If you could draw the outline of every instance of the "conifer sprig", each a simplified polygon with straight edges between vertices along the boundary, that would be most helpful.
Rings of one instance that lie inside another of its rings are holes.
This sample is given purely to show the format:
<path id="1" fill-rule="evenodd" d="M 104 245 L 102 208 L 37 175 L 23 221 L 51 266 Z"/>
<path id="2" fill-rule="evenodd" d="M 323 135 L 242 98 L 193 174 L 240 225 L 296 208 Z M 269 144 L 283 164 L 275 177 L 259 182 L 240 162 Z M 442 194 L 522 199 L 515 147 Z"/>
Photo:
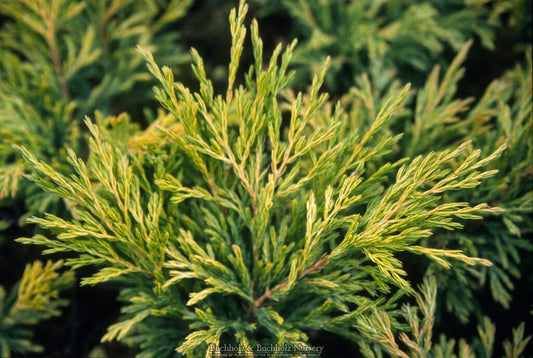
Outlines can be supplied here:
<path id="1" fill-rule="evenodd" d="M 25 269 L 20 282 L 11 291 L 7 297 L 4 288 L 0 285 L 0 354 L 6 358 L 14 354 L 38 353 L 43 351 L 43 347 L 31 341 L 32 333 L 30 327 L 51 317 L 60 315 L 60 309 L 68 304 L 68 301 L 59 297 L 60 292 L 72 286 L 74 282 L 74 273 L 70 271 L 58 273 L 64 263 L 60 261 L 54 262 L 48 261 L 44 266 L 39 260 L 32 264 L 28 264 Z"/>
<path id="2" fill-rule="evenodd" d="M 309 72 L 316 72 L 320 67 L 322 59 L 328 55 L 333 55 L 332 68 L 326 80 L 327 89 L 334 92 L 352 87 L 353 75 L 360 75 L 369 71 L 375 61 L 382 62 L 386 69 L 397 71 L 397 76 L 402 77 L 407 73 L 409 80 L 418 78 L 416 74 L 429 72 L 436 59 L 447 48 L 457 51 L 472 37 L 478 37 L 483 46 L 490 49 L 494 48 L 495 31 L 499 15 L 505 11 L 503 7 L 491 14 L 491 1 L 456 3 L 452 11 L 437 1 L 412 1 L 408 3 L 392 3 L 381 1 L 347 1 L 343 2 L 327 0 L 278 0 L 272 1 L 254 0 L 262 5 L 263 12 L 269 6 L 283 8 L 294 20 L 293 30 L 301 40 L 301 45 L 295 55 L 295 62 L 303 65 L 298 72 L 297 80 L 299 84 L 309 78 Z M 514 9 L 510 5 L 509 11 L 515 10 L 521 6 L 523 11 L 526 6 L 515 4 Z"/>
<path id="3" fill-rule="evenodd" d="M 65 171 L 67 147 L 79 152 L 85 145 L 79 118 L 100 111 L 105 115 L 122 111 L 130 96 L 141 100 L 141 106 L 151 100 L 148 86 L 141 86 L 151 79 L 135 49 L 135 44 L 140 44 L 165 57 L 167 62 L 175 64 L 184 60 L 175 43 L 176 36 L 164 30 L 182 16 L 191 4 L 191 0 L 174 0 L 164 5 L 155 0 L 136 2 L 127 0 L 109 1 L 42 0 L 36 1 L 26 0 L 18 1 L 0 0 L 0 14 L 4 17 L 0 29 L 0 124 L 0 206 L 7 206 L 13 198 L 24 200 L 28 215 L 23 215 L 20 224 L 29 216 L 38 212 L 50 211 L 60 215 L 65 207 L 54 197 L 43 193 L 22 179 L 27 171 L 11 144 L 22 145 L 31 149 L 35 155 L 60 171 Z M 137 130 L 136 125 L 130 124 L 130 132 Z M 120 98 L 120 107 L 116 103 L 116 98 Z"/>
<path id="4" fill-rule="evenodd" d="M 193 50 L 193 70 L 199 81 L 199 92 L 193 92 L 175 80 L 171 68 L 158 66 L 149 51 L 140 49 L 153 76 L 160 82 L 154 94 L 171 116 L 155 127 L 167 136 L 161 144 L 146 139 L 146 146 L 132 152 L 116 145 L 99 122 L 85 121 L 92 135 L 89 160 L 83 161 L 72 151 L 67 152 L 72 175 L 64 175 L 22 147 L 16 147 L 33 171 L 31 179 L 46 191 L 68 200 L 74 218 L 68 220 L 52 215 L 30 220 L 49 230 L 54 237 L 39 235 L 19 241 L 47 246 L 46 252 L 76 251 L 80 256 L 66 260 L 73 267 L 96 265 L 100 270 L 82 283 L 93 284 L 114 280 L 131 287 L 123 291 L 123 299 L 128 302 L 121 321 L 110 327 L 105 339 L 123 339 L 140 344 L 146 357 L 175 351 L 193 357 L 205 355 L 209 344 L 309 344 L 307 329 L 325 330 L 359 341 L 368 340 L 361 319 L 376 311 L 386 339 L 390 339 L 389 329 L 398 328 L 393 319 L 399 313 L 395 303 L 404 293 L 414 293 L 397 253 L 402 251 L 426 256 L 445 267 L 456 263 L 489 265 L 487 260 L 466 255 L 460 250 L 442 249 L 427 239 L 437 230 L 460 230 L 463 222 L 501 211 L 486 204 L 471 205 L 464 201 L 447 201 L 444 197 L 460 190 L 470 190 L 497 173 L 487 167 L 501 155 L 506 145 L 498 146 L 484 156 L 468 142 L 441 150 L 387 162 L 385 157 L 400 140 L 400 136 L 388 136 L 383 130 L 407 100 L 409 87 L 393 92 L 375 112 L 367 131 L 347 131 L 341 104 L 325 114 L 328 96 L 320 91 L 328 65 L 327 61 L 306 92 L 293 95 L 285 88 L 293 75 L 287 71 L 295 45 L 276 49 L 265 67 L 257 23 L 253 23 L 251 32 L 254 60 L 242 85 L 236 86 L 236 76 L 244 46 L 246 5 L 243 0 L 229 18 L 233 38 L 226 95 L 215 94 L 198 53 Z M 401 336 L 415 350 L 426 351 L 430 321 L 428 317 L 413 340 Z M 416 325 L 413 311 L 408 311 L 409 323 Z M 423 313 L 430 316 L 433 305 Z"/>
<path id="5" fill-rule="evenodd" d="M 423 358 L 428 357 L 445 358 L 460 357 L 464 358 L 491 357 L 494 347 L 495 327 L 488 317 L 483 317 L 482 324 L 478 325 L 480 344 L 468 343 L 462 338 L 459 342 L 456 354 L 456 341 L 441 335 L 438 344 L 434 344 L 432 337 L 434 326 L 437 301 L 437 283 L 436 278 L 428 275 L 415 294 L 416 306 L 408 304 L 403 305 L 401 311 L 402 318 L 407 324 L 409 329 L 402 327 L 397 321 L 393 321 L 384 311 L 375 310 L 368 315 L 362 315 L 358 321 L 362 334 L 370 339 L 374 346 L 372 347 L 366 343 L 361 346 L 364 357 L 373 358 L 382 352 L 387 352 L 390 356 L 405 358 Z M 532 336 L 524 337 L 524 326 L 522 322 L 513 332 L 513 343 L 506 339 L 503 343 L 506 358 L 520 357 Z M 396 329 L 401 329 L 400 333 L 396 334 Z"/>
<path id="6" fill-rule="evenodd" d="M 498 169 L 498 173 L 484 181 L 473 190 L 457 190 L 443 194 L 447 202 L 469 202 L 475 205 L 486 203 L 500 207 L 498 217 L 462 222 L 464 229 L 451 232 L 447 230 L 437 230 L 430 240 L 424 240 L 423 247 L 432 242 L 439 242 L 439 246 L 456 249 L 461 248 L 465 253 L 491 260 L 493 265 L 474 270 L 467 265 L 458 262 L 453 270 L 430 269 L 428 273 L 437 275 L 440 282 L 448 285 L 442 307 L 454 312 L 463 322 L 468 322 L 478 306 L 474 301 L 475 291 L 489 284 L 493 299 L 507 308 L 511 306 L 513 278 L 520 277 L 519 265 L 527 260 L 527 253 L 533 249 L 528 234 L 533 230 L 533 221 L 530 214 L 533 210 L 531 168 L 533 161 L 531 148 L 532 144 L 531 80 L 531 48 L 526 49 L 524 62 L 491 83 L 479 100 L 473 98 L 459 99 L 456 91 L 464 72 L 462 65 L 470 46 L 468 42 L 447 69 L 441 75 L 439 67 L 435 68 L 424 87 L 411 92 L 401 111 L 397 111 L 382 130 L 392 136 L 395 132 L 394 128 L 404 128 L 405 134 L 389 155 L 395 158 L 417 155 L 426 155 L 430 152 L 447 149 L 451 143 L 459 145 L 468 139 L 486 155 L 503 145 L 507 148 L 499 157 L 487 165 L 488 170 Z M 370 127 L 372 113 L 376 112 L 375 108 L 386 101 L 386 97 L 399 92 L 399 85 L 391 73 L 383 72 L 381 62 L 373 63 L 370 74 L 361 76 L 357 85 L 341 100 L 345 111 L 346 130 Z M 457 168 L 461 165 L 460 161 L 451 161 L 451 168 Z"/>

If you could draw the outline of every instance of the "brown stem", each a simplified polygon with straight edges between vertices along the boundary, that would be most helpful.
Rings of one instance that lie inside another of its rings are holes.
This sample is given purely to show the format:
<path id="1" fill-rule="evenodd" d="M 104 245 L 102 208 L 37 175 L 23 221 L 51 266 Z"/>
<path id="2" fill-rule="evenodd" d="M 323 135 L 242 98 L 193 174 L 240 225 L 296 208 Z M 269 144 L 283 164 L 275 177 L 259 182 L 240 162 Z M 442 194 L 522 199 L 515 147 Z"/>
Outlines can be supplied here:
<path id="1" fill-rule="evenodd" d="M 269 290 L 265 291 L 265 293 L 256 300 L 253 305 L 253 309 L 256 309 L 261 306 L 262 303 L 268 298 L 276 291 L 284 287 L 288 284 L 288 281 L 285 281 L 277 286 Z M 299 279 L 313 272 L 318 270 L 322 267 L 328 263 L 327 257 L 319 260 L 314 264 L 303 271 L 299 276 Z"/>

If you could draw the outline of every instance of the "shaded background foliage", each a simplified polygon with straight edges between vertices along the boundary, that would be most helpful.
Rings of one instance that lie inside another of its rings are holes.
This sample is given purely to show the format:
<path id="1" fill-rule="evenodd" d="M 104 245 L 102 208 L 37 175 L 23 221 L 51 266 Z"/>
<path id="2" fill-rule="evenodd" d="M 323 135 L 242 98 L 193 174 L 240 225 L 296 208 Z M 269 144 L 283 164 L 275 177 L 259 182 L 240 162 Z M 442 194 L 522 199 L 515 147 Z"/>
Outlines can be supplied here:
<path id="1" fill-rule="evenodd" d="M 27 145 L 32 134 L 45 140 L 29 141 L 30 146 L 57 169 L 69 174 L 65 165 L 65 148 L 72 147 L 87 155 L 86 131 L 81 121 L 84 114 L 94 117 L 95 111 L 115 115 L 127 110 L 129 116 L 122 118 L 124 123 L 134 123 L 139 128 L 146 128 L 157 116 L 157 108 L 150 89 L 153 84 L 135 47 L 138 42 L 153 51 L 160 64 L 171 65 L 178 79 L 194 90 L 197 84 L 188 66 L 187 48 L 195 47 L 204 59 L 206 71 L 214 81 L 215 92 L 224 93 L 231 39 L 227 23 L 228 13 L 237 3 L 223 0 L 184 1 L 174 15 L 160 23 L 171 1 L 151 1 L 152 13 L 135 1 L 124 1 L 123 13 L 117 12 L 108 32 L 125 33 L 107 46 L 91 42 L 90 51 L 82 54 L 92 62 L 83 64 L 69 82 L 58 75 L 53 56 L 48 59 L 38 36 L 31 38 L 32 29 L 17 23 L 9 0 L 0 1 L 0 49 L 3 53 L 0 68 L 0 103 L 0 121 L 3 132 L 0 162 L 3 167 L 0 213 L 0 284 L 7 289 L 15 287 L 27 263 L 40 259 L 41 248 L 22 246 L 14 241 L 17 237 L 28 236 L 40 229 L 23 222 L 26 217 L 49 210 L 69 216 L 66 204 L 46 195 L 22 177 L 26 169 L 11 149 L 11 143 Z M 295 67 L 299 72 L 293 83 L 295 90 L 306 87 L 313 72 L 326 56 L 332 56 L 332 67 L 326 76 L 325 89 L 336 99 L 344 98 L 344 103 L 350 103 L 347 94 L 364 73 L 374 74 L 376 92 L 388 90 L 389 86 L 378 81 L 396 80 L 422 88 L 428 75 L 437 63 L 445 71 L 465 42 L 474 39 L 464 63 L 465 73 L 457 86 L 457 97 L 480 99 L 491 81 L 502 76 L 517 63 L 526 63 L 524 53 L 531 42 L 531 1 L 334 1 L 257 0 L 250 2 L 250 15 L 259 19 L 267 58 L 279 42 L 287 44 L 295 37 L 299 40 Z M 111 357 L 130 357 L 136 351 L 120 344 L 99 342 L 107 327 L 118 319 L 120 306 L 116 299 L 119 288 L 110 283 L 95 287 L 73 287 L 62 294 L 70 303 L 60 316 L 45 320 L 37 325 L 34 338 L 50 356 L 97 356 L 104 353 Z M 529 252 L 515 267 L 521 277 L 513 277 L 512 304 L 508 309 L 493 301 L 489 285 L 480 285 L 471 298 L 480 303 L 481 311 L 490 313 L 498 328 L 496 341 L 500 341 L 529 314 L 533 292 L 533 261 Z M 100 35 L 103 15 L 97 11 L 98 5 L 113 2 L 71 1 L 75 5 L 86 5 L 65 31 L 77 43 L 59 42 L 60 57 L 65 60 L 82 49 L 92 25 L 100 24 Z M 476 319 L 461 323 L 453 313 L 443 311 L 437 324 L 439 331 L 451 337 L 471 337 L 476 335 Z M 343 357 L 348 349 L 357 350 L 354 344 L 334 336 L 310 331 L 311 344 L 329 346 L 327 357 Z M 419 283 L 427 267 L 407 258 L 410 279 Z M 107 123 L 122 143 L 131 133 L 130 127 L 114 123 Z M 430 22 L 419 21 L 419 26 L 427 25 L 426 31 L 408 26 L 415 15 Z M 242 69 L 254 62 L 251 50 L 244 50 Z M 391 128 L 392 132 L 404 131 L 399 119 Z M 82 277 L 92 274 L 91 269 L 84 269 L 76 275 Z M 381 42 L 375 39 L 380 32 L 390 37 Z M 530 226 L 522 238 L 531 242 Z M 490 218 L 488 225 L 499 225 L 499 220 Z M 487 235 L 487 228 L 478 228 L 480 236 Z M 20 131 L 21 123 L 27 123 L 28 131 Z M 400 34 L 396 37 L 391 35 L 396 25 Z M 502 355 L 501 347 L 496 345 L 495 355 Z M 360 7 L 353 13 L 344 10 L 350 7 Z M 60 259 L 66 256 L 55 254 L 51 259 Z M 20 82 L 9 78 L 16 73 Z M 417 36 L 431 42 L 425 45 Z M 49 120 L 36 125 L 44 116 Z M 531 187 L 530 175 L 524 179 Z M 451 29 L 456 32 L 451 35 L 444 32 Z M 305 5 L 310 9 L 306 18 Z M 413 110 L 415 100 L 407 110 Z M 239 74 L 241 83 L 245 74 Z M 22 102 L 27 106 L 17 107 Z"/>

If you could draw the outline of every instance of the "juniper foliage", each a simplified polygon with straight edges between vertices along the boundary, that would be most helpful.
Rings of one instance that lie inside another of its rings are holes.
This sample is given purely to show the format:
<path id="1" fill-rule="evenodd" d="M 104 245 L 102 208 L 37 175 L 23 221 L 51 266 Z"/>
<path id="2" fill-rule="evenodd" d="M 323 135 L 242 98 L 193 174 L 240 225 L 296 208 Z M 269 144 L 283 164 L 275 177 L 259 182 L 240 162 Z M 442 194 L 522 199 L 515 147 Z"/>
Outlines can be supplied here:
<path id="1" fill-rule="evenodd" d="M 153 1 L 109 0 L 102 1 L 50 0 L 0 1 L 0 245 L 20 235 L 20 230 L 30 234 L 35 226 L 23 227 L 27 218 L 33 215 L 51 212 L 70 219 L 69 203 L 42 190 L 25 178 L 30 171 L 13 146 L 22 144 L 38 157 L 63 174 L 69 174 L 70 168 L 66 165 L 67 149 L 74 150 L 83 157 L 87 157 L 86 131 L 80 120 L 85 114 L 93 114 L 102 126 L 111 127 L 117 142 L 125 142 L 131 132 L 139 128 L 126 113 L 116 117 L 106 117 L 111 113 L 119 113 L 125 106 L 134 111 L 136 102 L 138 110 L 151 102 L 150 77 L 142 59 L 137 53 L 135 46 L 139 44 L 149 48 L 170 64 L 182 64 L 186 57 L 177 45 L 177 31 L 167 31 L 186 11 L 191 4 L 191 0 Z M 0 286 L 3 301 L 7 289 L 10 293 L 1 313 L 3 321 L 0 325 L 0 355 L 4 357 L 12 353 L 39 352 L 42 347 L 31 342 L 31 326 L 42 320 L 59 314 L 58 308 L 65 305 L 64 301 L 57 298 L 58 291 L 70 286 L 65 284 L 71 273 L 62 275 L 52 273 L 61 266 L 59 262 L 45 267 L 33 266 L 33 273 L 25 272 L 19 289 Z M 38 294 L 37 299 L 31 300 L 26 298 Z M 41 283 L 37 273 L 44 275 Z"/>
<path id="2" fill-rule="evenodd" d="M 48 236 L 40 234 L 19 241 L 48 247 L 43 253 L 74 252 L 78 255 L 65 261 L 70 267 L 96 266 L 99 271 L 81 281 L 88 286 L 110 281 L 122 283 L 121 299 L 126 303 L 121 320 L 110 327 L 103 340 L 120 340 L 140 348 L 142 357 L 162 357 L 180 354 L 190 357 L 209 356 L 208 345 L 232 344 L 243 347 L 273 344 L 309 347 L 308 330 L 327 331 L 359 343 L 366 354 L 403 354 L 393 346 L 395 334 L 412 329 L 412 339 L 404 332 L 399 338 L 412 350 L 453 352 L 452 341 L 443 340 L 435 349 L 429 342 L 435 303 L 435 281 L 429 278 L 417 295 L 405 270 L 402 254 L 420 256 L 444 270 L 452 265 L 477 270 L 492 263 L 475 252 L 442 245 L 442 234 L 460 232 L 467 222 L 512 213 L 484 202 L 493 188 L 487 185 L 487 197 L 470 194 L 497 176 L 497 162 L 513 143 L 491 135 L 445 141 L 440 149 L 401 153 L 402 134 L 390 135 L 398 118 L 412 115 L 406 107 L 410 97 L 409 86 L 392 86 L 378 100 L 370 95 L 361 112 L 344 112 L 342 102 L 332 105 L 321 89 L 330 60 L 325 63 L 306 92 L 294 93 L 287 86 L 295 74 L 288 69 L 297 43 L 276 47 L 269 61 L 263 61 L 263 45 L 255 19 L 249 28 L 254 59 L 241 86 L 236 80 L 247 31 L 244 23 L 247 7 L 243 0 L 230 16 L 232 42 L 226 91 L 216 95 L 197 50 L 191 50 L 199 91 L 193 92 L 177 81 L 169 67 L 158 67 L 150 51 L 140 48 L 152 75 L 160 82 L 154 93 L 165 110 L 153 126 L 135 136 L 128 146 L 116 145 L 114 134 L 99 122 L 85 120 L 91 134 L 87 161 L 70 149 L 66 150 L 70 175 L 60 172 L 24 147 L 16 146 L 32 171 L 31 178 L 40 188 L 69 202 L 72 220 L 49 213 L 29 220 L 50 232 Z M 414 124 L 405 137 L 413 136 L 422 117 L 431 122 L 440 112 L 422 105 L 434 99 L 445 113 L 457 111 L 457 102 L 442 88 L 435 73 L 419 96 Z M 399 307 L 399 300 L 405 295 L 414 295 L 423 314 L 421 321 L 413 306 Z M 515 344 L 507 347 L 518 352 L 527 342 L 517 330 Z M 456 68 L 452 67 L 443 82 L 453 87 Z M 517 127 L 523 128 L 532 114 L 527 113 Z M 358 127 L 359 113 L 366 118 L 366 124 Z M 367 93 L 354 89 L 356 97 Z M 402 314 L 408 325 L 398 320 Z"/>
<path id="3" fill-rule="evenodd" d="M 62 265 L 61 261 L 54 262 L 48 261 L 44 266 L 39 260 L 31 264 L 27 265 L 20 281 L 7 295 L 5 289 L 0 285 L 0 353 L 2 357 L 10 357 L 12 353 L 16 354 L 37 353 L 43 352 L 43 347 L 30 341 L 33 333 L 30 327 L 36 325 L 41 321 L 61 314 L 60 309 L 69 302 L 59 297 L 60 292 L 74 284 L 74 274 L 71 270 L 63 273 L 58 272 Z"/>
<path id="4" fill-rule="evenodd" d="M 65 172 L 66 147 L 81 153 L 86 149 L 79 118 L 99 111 L 104 115 L 122 112 L 125 106 L 134 109 L 133 103 L 149 103 L 150 94 L 149 75 L 135 48 L 137 43 L 150 49 L 168 63 L 176 65 L 186 58 L 177 45 L 177 32 L 168 30 L 169 26 L 184 15 L 191 2 L 190 0 L 174 0 L 164 4 L 157 1 L 121 1 L 29 0 L 14 1 L 2 0 L 0 4 L 0 15 L 4 16 L 0 33 L 0 127 L 0 206 L 14 205 L 12 199 L 25 201 L 25 208 L 29 215 L 46 211 L 59 213 L 61 206 L 53 196 L 44 194 L 37 188 L 23 180 L 27 169 L 11 145 L 23 145 L 57 169 Z M 19 222 L 24 221 L 27 216 L 23 214 Z"/>
<path id="5" fill-rule="evenodd" d="M 493 1 L 489 0 L 475 1 L 421 1 L 415 0 L 393 1 L 287 0 L 255 0 L 263 16 L 287 12 L 293 20 L 291 29 L 294 36 L 301 40 L 301 44 L 295 53 L 295 63 L 302 65 L 298 73 L 297 83 L 305 83 L 313 72 L 318 72 L 324 57 L 333 56 L 330 72 L 326 80 L 326 87 L 335 94 L 342 93 L 352 85 L 353 76 L 367 72 L 375 61 L 382 61 L 387 69 L 396 70 L 398 78 L 419 84 L 437 61 L 444 65 L 445 52 L 458 51 L 470 38 L 476 38 L 486 49 L 494 49 L 495 41 L 511 28 L 517 33 L 529 34 L 528 40 L 513 39 L 523 45 L 531 41 L 531 19 L 523 15 L 531 12 L 531 4 L 527 1 Z"/>
<path id="6" fill-rule="evenodd" d="M 486 202 L 503 209 L 499 216 L 465 223 L 465 230 L 450 232 L 446 231 L 434 233 L 441 247 L 460 248 L 465 252 L 490 260 L 493 265 L 473 271 L 457 262 L 452 270 L 443 271 L 432 266 L 428 268 L 428 273 L 439 277 L 439 287 L 446 287 L 444 300 L 441 306 L 454 313 L 463 322 L 468 322 L 473 312 L 480 316 L 479 308 L 474 299 L 474 292 L 488 284 L 494 300 L 506 308 L 510 308 L 514 286 L 513 281 L 521 277 L 519 266 L 533 248 L 530 238 L 533 227 L 531 215 L 533 211 L 533 142 L 531 47 L 525 51 L 525 62 L 491 82 L 480 99 L 457 97 L 457 88 L 464 74 L 462 66 L 472 42 L 468 42 L 442 75 L 440 66 L 435 67 L 423 87 L 411 92 L 409 101 L 386 125 L 385 131 L 391 136 L 400 129 L 406 134 L 394 150 L 395 158 L 424 154 L 436 149 L 445 149 L 451 144 L 459 144 L 468 137 L 474 145 L 489 154 L 505 142 L 507 147 L 503 154 L 488 166 L 493 169 L 498 169 L 498 173 L 472 191 L 456 191 L 445 196 L 446 201 L 464 201 L 477 204 Z M 386 71 L 380 62 L 375 62 L 369 73 L 357 77 L 357 84 L 341 99 L 350 128 L 369 128 L 376 109 L 386 101 L 387 96 L 399 92 L 401 88 L 392 71 Z M 452 165 L 457 168 L 459 162 Z"/>
<path id="7" fill-rule="evenodd" d="M 427 276 L 419 290 L 415 295 L 416 305 L 404 304 L 401 309 L 401 318 L 408 325 L 409 329 L 404 328 L 402 333 L 396 335 L 392 328 L 394 324 L 386 313 L 376 310 L 369 316 L 364 316 L 359 319 L 359 326 L 363 335 L 375 343 L 373 347 L 366 342 L 362 344 L 361 351 L 364 356 L 371 358 L 382 357 L 382 352 L 387 352 L 391 357 L 412 358 L 424 358 L 428 357 L 443 358 L 458 358 L 492 357 L 495 343 L 495 334 L 496 328 L 489 318 L 485 316 L 477 328 L 479 335 L 472 343 L 467 343 L 464 339 L 460 339 L 457 345 L 455 339 L 449 339 L 445 336 L 441 335 L 437 344 L 433 343 L 432 337 L 437 303 L 437 280 L 433 277 Z M 517 358 L 522 356 L 531 337 L 524 337 L 524 323 L 513 330 L 513 341 L 505 340 L 503 344 L 506 358 Z"/>

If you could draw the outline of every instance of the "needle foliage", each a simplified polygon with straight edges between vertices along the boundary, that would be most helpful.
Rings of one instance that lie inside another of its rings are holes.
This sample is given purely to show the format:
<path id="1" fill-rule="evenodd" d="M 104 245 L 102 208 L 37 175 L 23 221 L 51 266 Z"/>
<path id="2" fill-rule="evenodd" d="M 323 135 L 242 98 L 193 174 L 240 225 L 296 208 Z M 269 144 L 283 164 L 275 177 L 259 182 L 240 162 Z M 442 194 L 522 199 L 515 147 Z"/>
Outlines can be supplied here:
<path id="1" fill-rule="evenodd" d="M 48 261 L 44 266 L 39 260 L 27 265 L 19 283 L 7 295 L 4 288 L 0 285 L 0 354 L 4 357 L 8 357 L 12 354 L 39 353 L 43 352 L 43 347 L 31 341 L 33 331 L 29 328 L 53 316 L 59 316 L 62 312 L 59 310 L 69 302 L 59 297 L 61 291 L 72 286 L 74 282 L 74 273 L 70 271 L 58 273 L 62 265 L 61 261 L 54 262 Z"/>
<path id="2" fill-rule="evenodd" d="M 284 45 L 269 46 L 282 30 L 260 32 L 256 21 L 245 27 L 248 8 L 243 0 L 231 14 L 229 64 L 211 69 L 223 55 L 206 51 L 183 54 L 174 27 L 191 7 L 192 0 L 150 1 L 0 0 L 0 243 L 23 234 L 19 242 L 38 245 L 62 261 L 27 264 L 24 272 L 13 274 L 2 250 L 0 274 L 11 278 L 0 286 L 0 356 L 45 353 L 34 337 L 35 326 L 60 313 L 67 302 L 60 293 L 74 284 L 74 271 L 82 268 L 81 284 L 118 288 L 123 306 L 121 317 L 109 327 L 102 341 L 123 341 L 142 357 L 221 356 L 229 346 L 235 355 L 331 356 L 332 350 L 321 337 L 335 337 L 345 356 L 400 357 L 522 357 L 527 353 L 528 327 L 516 321 L 500 330 L 501 318 L 486 307 L 486 301 L 503 310 L 516 310 L 531 261 L 533 220 L 532 48 L 522 41 L 530 37 L 531 5 L 525 1 L 361 1 L 307 0 L 253 1 L 256 14 L 292 19 L 285 30 L 299 37 L 300 46 L 282 36 Z M 465 69 L 471 52 L 502 47 L 522 62 L 502 72 L 482 90 L 465 90 Z M 190 36 L 222 38 L 215 30 L 217 21 L 207 21 L 205 28 L 183 31 Z M 208 1 L 192 8 L 190 24 L 202 23 L 202 10 L 229 6 Z M 451 321 L 458 327 L 472 326 L 473 334 L 462 337 L 444 326 Z M 192 70 L 184 74 L 181 66 L 186 58 L 193 60 Z M 155 113 L 142 108 L 155 103 L 160 107 Z M 470 92 L 480 93 L 479 98 L 465 97 Z M 155 83 L 155 99 L 148 89 Z M 92 354 L 103 355 L 101 345 Z M 448 63 L 447 54 L 458 53 Z"/>
<path id="3" fill-rule="evenodd" d="M 229 345 L 250 358 L 264 346 L 291 347 L 294 357 L 313 350 L 311 331 L 326 332 L 356 343 L 364 356 L 455 357 L 454 340 L 443 336 L 437 345 L 430 341 L 435 320 L 437 279 L 446 281 L 445 289 L 469 274 L 490 278 L 495 298 L 506 305 L 510 287 L 499 284 L 515 271 L 509 264 L 519 261 L 519 250 L 530 245 L 519 237 L 530 228 L 530 188 L 519 181 L 529 179 L 531 151 L 522 150 L 531 136 L 531 81 L 531 61 L 495 83 L 471 110 L 465 100 L 455 98 L 455 87 L 461 75 L 460 64 L 467 52 L 466 46 L 441 78 L 437 68 L 419 91 L 394 81 L 382 82 L 375 93 L 368 75 L 342 100 L 334 103 L 321 89 L 331 60 L 326 60 L 305 91 L 294 93 L 289 85 L 295 74 L 290 67 L 297 43 L 277 47 L 266 60 L 257 22 L 245 27 L 246 5 L 243 0 L 229 15 L 232 41 L 226 90 L 216 93 L 199 52 L 191 50 L 198 90 L 191 90 L 176 80 L 170 67 L 160 67 L 149 49 L 138 48 L 158 85 L 153 92 L 164 110 L 152 126 L 134 135 L 128 143 L 117 145 L 115 133 L 103 124 L 121 122 L 112 117 L 85 120 L 90 133 L 88 159 L 83 159 L 75 149 L 65 149 L 66 173 L 43 161 L 30 147 L 15 145 L 31 172 L 30 179 L 44 191 L 69 203 L 71 218 L 50 213 L 29 219 L 47 232 L 18 240 L 24 243 L 46 246 L 45 254 L 75 252 L 65 263 L 74 269 L 86 266 L 96 267 L 95 273 L 81 280 L 84 285 L 118 282 L 125 305 L 118 322 L 110 326 L 103 340 L 120 340 L 138 348 L 140 357 L 215 356 L 211 348 Z M 493 327 L 488 319 L 479 327 L 481 344 L 459 342 L 459 357 L 471 357 L 475 349 L 485 353 L 493 348 Z M 519 357 L 528 340 L 521 325 L 505 348 L 510 357 Z M 248 30 L 254 59 L 241 84 L 237 79 Z M 418 292 L 406 266 L 406 261 L 422 262 L 428 273 Z M 453 297 L 445 301 L 457 310 Z M 496 239 L 486 242 L 492 229 Z"/>
<path id="4" fill-rule="evenodd" d="M 531 3 L 527 1 L 457 0 L 441 1 L 402 0 L 398 1 L 366 0 L 255 0 L 263 17 L 284 12 L 290 16 L 292 35 L 300 39 L 301 44 L 295 52 L 295 62 L 301 66 L 296 78 L 297 83 L 302 84 L 309 80 L 313 72 L 317 72 L 326 56 L 332 56 L 332 65 L 326 80 L 326 87 L 335 94 L 342 93 L 352 86 L 354 76 L 367 72 L 375 61 L 381 61 L 387 69 L 396 71 L 397 78 L 419 85 L 436 62 L 443 64 L 444 54 L 451 51 L 458 51 L 470 38 L 476 38 L 486 49 L 495 49 L 497 40 L 511 38 L 512 34 L 522 34 L 522 38 L 512 38 L 519 47 L 527 46 L 531 40 L 531 18 L 524 14 L 531 14 Z"/>
<path id="5" fill-rule="evenodd" d="M 30 0 L 13 1 L 1 0 L 0 13 L 3 17 L 0 32 L 0 140 L 0 207 L 16 206 L 12 200 L 23 201 L 26 214 L 19 217 L 21 223 L 30 215 L 45 211 L 58 212 L 65 209 L 57 198 L 44 193 L 23 179 L 28 170 L 11 145 L 23 145 L 55 168 L 65 173 L 66 148 L 71 148 L 82 154 L 86 147 L 81 118 L 99 111 L 104 115 L 121 113 L 124 106 L 134 109 L 133 103 L 148 105 L 151 97 L 149 81 L 150 77 L 134 46 L 139 44 L 160 55 L 165 63 L 177 65 L 186 58 L 176 45 L 177 32 L 166 31 L 172 24 L 186 13 L 191 0 L 177 0 L 162 4 L 157 1 L 120 1 Z M 8 225 L 7 215 L 4 224 Z"/>
<path id="6" fill-rule="evenodd" d="M 152 101 L 150 78 L 142 59 L 137 53 L 135 46 L 140 44 L 148 48 L 170 64 L 183 63 L 186 57 L 177 45 L 177 32 L 167 30 L 184 15 L 191 4 L 190 0 L 156 1 L 107 0 L 102 1 L 50 0 L 0 0 L 0 244 L 13 245 L 13 240 L 22 232 L 31 233 L 34 228 L 24 224 L 29 216 L 49 212 L 71 219 L 69 204 L 60 197 L 44 192 L 25 177 L 31 170 L 22 160 L 14 146 L 22 145 L 56 170 L 68 175 L 71 168 L 66 164 L 67 148 L 87 157 L 87 133 L 80 119 L 89 114 L 101 119 L 102 126 L 113 127 L 117 142 L 126 137 L 140 125 L 131 123 L 129 114 L 122 114 L 111 124 L 108 114 L 122 112 L 124 105 L 139 111 Z M 19 288 L 0 285 L 1 316 L 0 331 L 0 356 L 7 357 L 11 354 L 38 352 L 43 348 L 32 342 L 29 327 L 45 319 L 59 314 L 58 308 L 65 305 L 65 301 L 58 298 L 58 291 L 67 288 L 67 276 L 72 282 L 72 273 L 55 274 L 61 265 L 57 262 L 43 267 L 36 263 L 22 275 Z M 13 265 L 4 263 L 14 258 L 1 254 L 3 277 L 12 275 Z"/>

